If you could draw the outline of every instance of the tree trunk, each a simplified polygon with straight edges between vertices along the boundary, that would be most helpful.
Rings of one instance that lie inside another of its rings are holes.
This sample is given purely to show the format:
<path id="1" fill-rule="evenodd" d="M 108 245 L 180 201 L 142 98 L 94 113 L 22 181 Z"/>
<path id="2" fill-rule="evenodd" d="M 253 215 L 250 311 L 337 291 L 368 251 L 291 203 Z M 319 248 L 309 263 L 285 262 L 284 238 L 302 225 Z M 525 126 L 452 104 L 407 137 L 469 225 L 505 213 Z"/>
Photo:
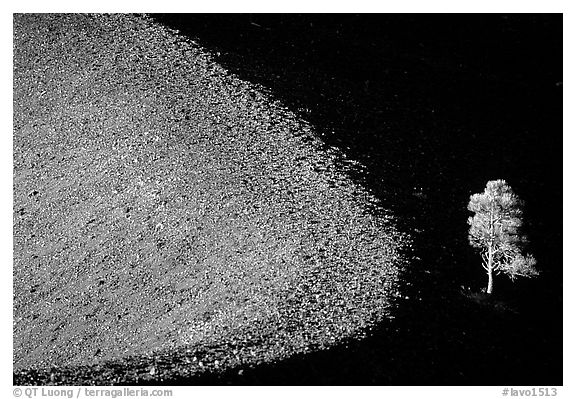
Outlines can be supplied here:
<path id="1" fill-rule="evenodd" d="M 493 287 L 493 252 L 491 247 L 488 252 L 488 263 L 487 267 L 488 279 L 487 293 L 492 295 Z"/>
<path id="2" fill-rule="evenodd" d="M 493 273 L 491 268 L 490 268 L 487 273 L 488 273 L 488 282 L 487 291 L 485 291 L 489 294 L 492 294 L 493 290 Z"/>

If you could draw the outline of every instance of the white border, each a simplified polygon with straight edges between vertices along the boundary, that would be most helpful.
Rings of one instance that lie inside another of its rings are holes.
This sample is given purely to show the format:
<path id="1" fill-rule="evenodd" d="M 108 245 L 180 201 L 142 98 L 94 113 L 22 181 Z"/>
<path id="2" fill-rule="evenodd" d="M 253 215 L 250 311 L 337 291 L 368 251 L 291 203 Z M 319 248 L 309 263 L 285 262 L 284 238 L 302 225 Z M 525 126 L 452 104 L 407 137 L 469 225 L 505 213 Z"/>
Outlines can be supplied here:
<path id="1" fill-rule="evenodd" d="M 405 0 L 399 1 L 351 0 L 293 0 L 280 2 L 267 0 L 184 1 L 172 0 L 162 1 L 138 0 L 123 1 L 105 0 L 90 2 L 83 2 L 71 0 L 44 1 L 36 0 L 14 1 L 9 6 L 11 12 L 130 12 L 223 13 L 292 13 L 296 12 L 317 13 L 459 13 L 518 13 L 563 13 L 568 7 L 570 0 L 484 0 L 480 1 L 444 0 Z"/>
<path id="2" fill-rule="evenodd" d="M 3 102 L 2 123 L 4 133 L 0 137 L 0 150 L 2 197 L 1 219 L 2 235 L 0 251 L 3 260 L 1 269 L 2 293 L 2 321 L 1 369 L 3 397 L 12 397 L 12 333 L 11 328 L 12 322 L 12 166 L 12 13 L 19 12 L 248 12 L 384 12 L 388 13 L 407 12 L 429 13 L 480 12 L 564 13 L 564 70 L 571 73 L 575 70 L 574 59 L 574 22 L 572 1 L 519 1 L 485 0 L 481 2 L 434 0 L 376 2 L 372 0 L 339 1 L 335 2 L 303 0 L 293 0 L 279 4 L 271 1 L 205 1 L 188 3 L 179 1 L 135 1 L 123 2 L 107 0 L 89 3 L 75 1 L 18 1 L 8 5 L 3 1 L 0 25 L 2 32 L 2 98 Z M 335 397 L 454 398 L 500 398 L 503 387 L 172 387 L 175 398 L 221 396 L 240 398 L 259 398 L 304 396 L 309 397 L 328 396 Z M 564 293 L 564 337 L 575 337 L 574 320 L 574 291 L 573 287 L 575 260 L 574 252 L 570 251 L 574 235 L 572 226 L 576 225 L 575 211 L 573 206 L 575 159 L 573 155 L 575 130 L 573 116 L 576 109 L 571 92 L 564 91 L 564 146 L 563 150 L 564 174 L 564 220 L 563 237 L 564 259 L 564 281 L 569 283 Z M 573 380 L 574 368 L 574 339 L 564 339 L 564 387 L 560 387 L 558 397 L 576 397 Z M 572 89 L 572 81 L 570 73 L 563 81 L 563 87 Z"/>

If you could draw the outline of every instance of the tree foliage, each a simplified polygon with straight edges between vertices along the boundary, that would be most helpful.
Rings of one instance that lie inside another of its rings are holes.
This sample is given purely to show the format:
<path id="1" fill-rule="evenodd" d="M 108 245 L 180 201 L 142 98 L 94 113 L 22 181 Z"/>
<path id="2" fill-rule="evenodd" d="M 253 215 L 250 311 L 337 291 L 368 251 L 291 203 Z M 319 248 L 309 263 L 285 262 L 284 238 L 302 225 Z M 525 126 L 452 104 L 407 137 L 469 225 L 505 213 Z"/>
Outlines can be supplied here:
<path id="1" fill-rule="evenodd" d="M 531 277 L 537 275 L 538 271 L 535 267 L 536 261 L 532 255 L 523 255 L 522 251 L 526 246 L 529 240 L 521 233 L 523 210 L 522 212 L 523 203 L 504 180 L 496 180 L 488 182 L 483 193 L 471 195 L 468 207 L 469 211 L 474 212 L 474 216 L 469 217 L 468 222 L 470 226 L 469 233 L 469 243 L 480 251 L 482 258 L 482 265 L 489 276 L 488 292 L 492 293 L 492 273 L 505 273 L 513 280 L 519 276 Z"/>

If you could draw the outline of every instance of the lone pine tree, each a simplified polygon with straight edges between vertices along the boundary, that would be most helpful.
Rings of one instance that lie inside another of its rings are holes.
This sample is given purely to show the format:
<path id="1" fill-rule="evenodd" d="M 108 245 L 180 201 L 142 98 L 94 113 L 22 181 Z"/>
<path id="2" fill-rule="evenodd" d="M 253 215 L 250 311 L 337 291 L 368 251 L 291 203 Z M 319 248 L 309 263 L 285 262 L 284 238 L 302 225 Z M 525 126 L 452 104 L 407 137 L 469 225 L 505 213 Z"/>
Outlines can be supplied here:
<path id="1" fill-rule="evenodd" d="M 474 212 L 474 216 L 468 218 L 469 228 L 469 243 L 480 251 L 482 258 L 482 265 L 488 275 L 488 283 L 486 292 L 490 294 L 493 292 L 493 276 L 504 272 L 513 280 L 519 276 L 531 277 L 539 274 L 535 267 L 536 261 L 532 255 L 523 255 L 522 252 L 528 242 L 525 236 L 521 235 L 522 219 L 523 213 L 522 209 L 523 203 L 504 180 L 496 180 L 488 182 L 483 193 L 471 195 L 468 207 L 469 211 Z"/>

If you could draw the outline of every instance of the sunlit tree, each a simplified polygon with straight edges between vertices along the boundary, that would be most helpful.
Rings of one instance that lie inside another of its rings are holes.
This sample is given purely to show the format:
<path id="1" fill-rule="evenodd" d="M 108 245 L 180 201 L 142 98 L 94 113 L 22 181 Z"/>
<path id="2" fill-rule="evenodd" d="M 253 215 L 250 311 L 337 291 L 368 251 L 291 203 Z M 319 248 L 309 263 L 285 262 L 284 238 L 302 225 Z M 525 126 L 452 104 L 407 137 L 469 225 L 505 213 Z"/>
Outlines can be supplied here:
<path id="1" fill-rule="evenodd" d="M 539 274 L 535 267 L 536 261 L 532 255 L 526 255 L 522 253 L 528 242 L 525 236 L 521 234 L 522 220 L 523 213 L 522 209 L 523 203 L 504 180 L 495 180 L 488 182 L 483 193 L 471 195 L 468 207 L 469 211 L 474 212 L 474 216 L 469 217 L 468 222 L 470 226 L 469 233 L 469 241 L 471 245 L 479 250 L 482 258 L 482 265 L 488 275 L 488 283 L 486 292 L 490 294 L 493 292 L 493 276 L 502 273 L 507 275 L 513 280 L 519 276 L 531 277 Z"/>

